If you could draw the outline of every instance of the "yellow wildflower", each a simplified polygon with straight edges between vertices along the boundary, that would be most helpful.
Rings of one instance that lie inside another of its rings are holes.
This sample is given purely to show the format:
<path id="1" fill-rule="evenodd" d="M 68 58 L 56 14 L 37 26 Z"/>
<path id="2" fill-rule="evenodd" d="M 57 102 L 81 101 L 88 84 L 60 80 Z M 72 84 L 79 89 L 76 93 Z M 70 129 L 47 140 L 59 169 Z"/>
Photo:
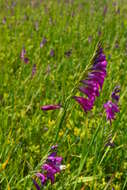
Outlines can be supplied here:
<path id="1" fill-rule="evenodd" d="M 80 129 L 76 127 L 74 129 L 74 134 L 75 136 L 79 136 L 80 132 Z"/>
<path id="2" fill-rule="evenodd" d="M 59 132 L 59 136 L 62 137 L 64 133 L 62 130 Z"/>

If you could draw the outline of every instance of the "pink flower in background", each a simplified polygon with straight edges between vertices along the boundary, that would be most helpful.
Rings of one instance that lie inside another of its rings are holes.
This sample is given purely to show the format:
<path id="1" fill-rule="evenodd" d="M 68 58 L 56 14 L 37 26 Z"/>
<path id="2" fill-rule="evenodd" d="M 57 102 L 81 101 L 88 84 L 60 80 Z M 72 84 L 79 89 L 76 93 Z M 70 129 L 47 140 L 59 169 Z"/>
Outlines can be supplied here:
<path id="1" fill-rule="evenodd" d="M 44 37 L 41 42 L 40 44 L 40 48 L 45 47 L 43 46 L 47 43 L 47 39 Z"/>
<path id="2" fill-rule="evenodd" d="M 59 104 L 55 105 L 45 105 L 41 107 L 41 110 L 46 111 L 51 110 L 60 109 L 61 107 L 61 105 Z"/>
<path id="3" fill-rule="evenodd" d="M 20 55 L 20 58 L 24 63 L 28 64 L 29 63 L 29 59 L 26 55 L 26 51 L 25 48 L 22 48 Z"/>
<path id="4" fill-rule="evenodd" d="M 50 51 L 50 55 L 52 58 L 55 54 L 54 50 L 52 48 Z"/>
<path id="5" fill-rule="evenodd" d="M 36 72 L 36 64 L 34 64 L 32 68 L 32 76 L 33 78 Z"/>

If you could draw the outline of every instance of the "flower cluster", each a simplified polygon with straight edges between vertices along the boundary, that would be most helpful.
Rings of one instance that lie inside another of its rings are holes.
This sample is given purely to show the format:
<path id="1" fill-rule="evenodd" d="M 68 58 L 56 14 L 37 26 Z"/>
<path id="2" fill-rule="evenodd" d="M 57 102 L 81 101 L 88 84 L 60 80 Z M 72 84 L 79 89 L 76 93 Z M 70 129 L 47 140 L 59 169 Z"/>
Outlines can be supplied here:
<path id="1" fill-rule="evenodd" d="M 57 156 L 57 147 L 59 146 L 55 145 L 51 147 L 51 152 L 46 161 L 42 166 L 42 173 L 37 173 L 36 176 L 40 179 L 42 187 L 43 186 L 46 184 L 47 180 L 50 180 L 51 182 L 52 185 L 55 181 L 55 175 L 56 173 L 60 173 L 61 170 L 65 168 L 65 166 L 63 165 L 61 165 L 62 159 L 64 158 Z M 34 184 L 37 190 L 40 190 L 41 189 L 39 185 L 35 179 L 33 179 Z"/>
<path id="2" fill-rule="evenodd" d="M 100 95 L 100 89 L 102 89 L 103 83 L 106 76 L 106 69 L 107 63 L 106 58 L 103 52 L 103 50 L 100 44 L 99 44 L 97 49 L 96 54 L 93 60 L 93 65 L 89 72 L 87 77 L 86 79 L 81 81 L 83 84 L 83 86 L 79 87 L 79 90 L 87 96 L 87 98 L 76 96 L 74 96 L 74 98 L 81 106 L 84 110 L 86 112 L 92 109 L 94 104 L 95 98 Z"/>
<path id="3" fill-rule="evenodd" d="M 115 119 L 115 114 L 120 111 L 117 103 L 118 103 L 120 96 L 118 94 L 120 91 L 120 87 L 118 86 L 116 87 L 115 87 L 114 91 L 112 93 L 111 98 L 112 96 L 112 101 L 109 100 L 108 102 L 104 104 L 104 107 L 106 111 L 107 120 L 109 120 L 111 125 L 112 120 Z"/>

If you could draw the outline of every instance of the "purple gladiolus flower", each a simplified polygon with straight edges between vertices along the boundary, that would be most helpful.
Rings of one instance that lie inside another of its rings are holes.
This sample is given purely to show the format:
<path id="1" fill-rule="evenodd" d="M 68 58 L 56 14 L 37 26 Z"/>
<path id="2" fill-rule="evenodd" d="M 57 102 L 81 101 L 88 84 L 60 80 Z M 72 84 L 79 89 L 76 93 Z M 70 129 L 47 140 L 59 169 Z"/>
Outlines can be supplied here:
<path id="1" fill-rule="evenodd" d="M 36 64 L 34 64 L 32 70 L 32 77 L 35 75 L 36 71 Z"/>
<path id="2" fill-rule="evenodd" d="M 120 112 L 119 108 L 117 103 L 118 103 L 120 97 L 119 94 L 120 90 L 120 86 L 116 86 L 114 89 L 114 91 L 113 91 L 111 96 L 112 100 L 113 101 L 108 101 L 108 102 L 104 104 L 104 107 L 106 111 L 107 120 L 111 121 L 110 122 L 111 125 L 111 122 L 114 118 L 115 120 L 115 113 Z"/>
<path id="3" fill-rule="evenodd" d="M 56 157 L 55 156 L 57 155 L 57 151 L 50 153 L 49 157 L 50 156 Z M 51 150 L 53 150 L 52 147 Z"/>
<path id="4" fill-rule="evenodd" d="M 36 176 L 40 179 L 41 183 L 41 186 L 44 186 L 47 181 L 50 180 L 51 182 L 52 185 L 55 181 L 55 175 L 56 173 L 60 173 L 60 171 L 64 168 L 65 170 L 65 166 L 63 165 L 61 165 L 62 159 L 64 158 L 57 156 L 57 151 L 54 152 L 51 152 L 46 161 L 42 166 L 42 173 L 37 173 Z M 33 180 L 33 182 L 37 190 L 40 190 L 40 187 L 36 181 L 37 180 Z M 51 151 L 53 151 L 55 149 L 56 151 L 57 145 L 55 145 L 51 147 Z"/>
<path id="5" fill-rule="evenodd" d="M 72 49 L 69 50 L 64 53 L 64 54 L 66 57 L 70 57 L 72 53 Z"/>
<path id="6" fill-rule="evenodd" d="M 51 48 L 50 55 L 52 58 L 55 54 L 54 50 L 52 49 Z"/>
<path id="7" fill-rule="evenodd" d="M 41 190 L 40 186 L 38 184 L 34 178 L 33 181 L 33 182 L 37 190 Z"/>
<path id="8" fill-rule="evenodd" d="M 50 157 L 49 155 L 47 160 L 50 162 L 58 165 L 61 164 L 62 158 L 63 157 L 55 157 L 50 155 Z"/>
<path id="9" fill-rule="evenodd" d="M 45 175 L 41 173 L 37 173 L 36 176 L 41 180 L 41 184 L 43 187 L 44 183 L 45 185 L 46 179 Z"/>
<path id="10" fill-rule="evenodd" d="M 108 141 L 105 145 L 106 147 L 110 146 L 112 149 L 115 145 L 114 142 L 109 141 L 109 143 Z"/>
<path id="11" fill-rule="evenodd" d="M 51 110 L 60 109 L 61 107 L 62 106 L 58 104 L 56 105 L 46 105 L 41 107 L 41 110 L 46 111 Z"/>
<path id="12" fill-rule="evenodd" d="M 51 148 L 52 150 L 56 150 L 58 147 L 57 143 L 55 146 L 54 144 Z"/>
<path id="13" fill-rule="evenodd" d="M 2 21 L 3 24 L 6 24 L 6 17 L 4 17 Z"/>
<path id="14" fill-rule="evenodd" d="M 106 4 L 104 7 L 103 14 L 103 16 L 107 16 L 106 15 L 108 8 Z"/>
<path id="15" fill-rule="evenodd" d="M 110 122 L 111 125 L 111 122 L 114 118 L 115 120 L 115 115 L 117 112 L 121 112 L 120 111 L 117 104 L 113 103 L 112 101 L 108 101 L 108 102 L 104 104 L 104 107 L 106 111 L 107 120 L 111 121 Z"/>
<path id="16" fill-rule="evenodd" d="M 26 56 L 24 59 L 24 63 L 28 64 L 29 60 Z"/>
<path id="17" fill-rule="evenodd" d="M 99 44 L 97 49 L 96 54 L 93 59 L 93 64 L 92 68 L 89 69 L 90 73 L 89 71 L 88 75 L 85 80 L 81 80 L 81 81 L 83 84 L 83 86 L 79 87 L 79 90 L 88 98 L 74 96 L 74 98 L 81 106 L 84 110 L 86 112 L 92 109 L 94 104 L 95 99 L 100 95 L 100 90 L 102 90 L 102 85 L 103 87 L 104 80 L 106 76 L 106 69 L 107 63 L 106 58 L 103 52 L 103 50 L 100 44 Z"/>
<path id="18" fill-rule="evenodd" d="M 25 48 L 22 48 L 22 50 L 20 56 L 20 57 L 23 61 L 26 53 L 26 52 Z"/>
<path id="19" fill-rule="evenodd" d="M 99 28 L 98 33 L 99 38 L 102 34 L 101 30 Z"/>
<path id="20" fill-rule="evenodd" d="M 47 43 L 47 39 L 44 37 L 40 44 L 40 48 L 45 47 L 43 46 Z"/>
<path id="21" fill-rule="evenodd" d="M 120 92 L 120 86 L 116 86 L 113 92 L 112 93 L 111 98 L 112 96 L 112 100 L 115 100 L 113 101 L 118 102 L 120 97 L 118 93 Z"/>
<path id="22" fill-rule="evenodd" d="M 52 163 L 51 165 L 50 162 L 48 164 L 44 164 L 42 167 L 42 170 L 48 171 L 46 172 L 49 173 L 53 175 L 57 173 L 57 172 L 61 172 L 60 171 L 59 167 L 58 169 L 56 168 L 55 167 Z"/>
<path id="23" fill-rule="evenodd" d="M 25 48 L 22 48 L 22 50 L 20 54 L 20 57 L 23 62 L 24 60 L 24 63 L 28 64 L 29 60 L 26 56 L 26 52 Z"/>

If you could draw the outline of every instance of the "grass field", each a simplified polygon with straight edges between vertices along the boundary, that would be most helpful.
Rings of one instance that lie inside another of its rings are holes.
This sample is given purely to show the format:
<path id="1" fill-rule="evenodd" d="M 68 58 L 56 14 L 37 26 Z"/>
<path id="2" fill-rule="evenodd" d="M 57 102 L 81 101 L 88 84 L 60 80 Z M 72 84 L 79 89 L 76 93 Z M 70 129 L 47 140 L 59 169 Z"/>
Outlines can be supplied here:
<path id="1" fill-rule="evenodd" d="M 0 0 L 0 190 L 33 190 L 35 189 L 32 179 L 40 171 L 52 145 L 58 144 L 58 155 L 63 157 L 62 164 L 66 165 L 66 169 L 55 176 L 55 182 L 52 186 L 49 180 L 42 189 L 55 190 L 127 190 L 127 13 L 127 0 L 121 0 L 62 0 Z M 80 106 L 72 97 L 76 95 L 81 95 L 78 89 L 80 85 L 80 80 L 85 78 L 88 73 L 88 69 L 92 64 L 91 60 L 96 50 L 99 40 L 102 43 L 107 62 L 107 73 L 100 96 L 96 98 L 93 109 L 86 114 Z M 119 104 L 120 112 L 116 114 L 116 119 L 112 121 L 112 125 L 106 119 L 106 114 L 103 106 L 107 101 L 111 99 L 111 94 L 116 85 L 120 85 L 120 97 Z M 62 108 L 50 111 L 42 111 L 41 106 L 48 104 L 61 104 Z M 110 135 L 114 143 L 113 147 L 105 145 L 109 138 Z M 23 47 L 26 52 L 26 60 L 21 59 L 20 55 Z"/>

